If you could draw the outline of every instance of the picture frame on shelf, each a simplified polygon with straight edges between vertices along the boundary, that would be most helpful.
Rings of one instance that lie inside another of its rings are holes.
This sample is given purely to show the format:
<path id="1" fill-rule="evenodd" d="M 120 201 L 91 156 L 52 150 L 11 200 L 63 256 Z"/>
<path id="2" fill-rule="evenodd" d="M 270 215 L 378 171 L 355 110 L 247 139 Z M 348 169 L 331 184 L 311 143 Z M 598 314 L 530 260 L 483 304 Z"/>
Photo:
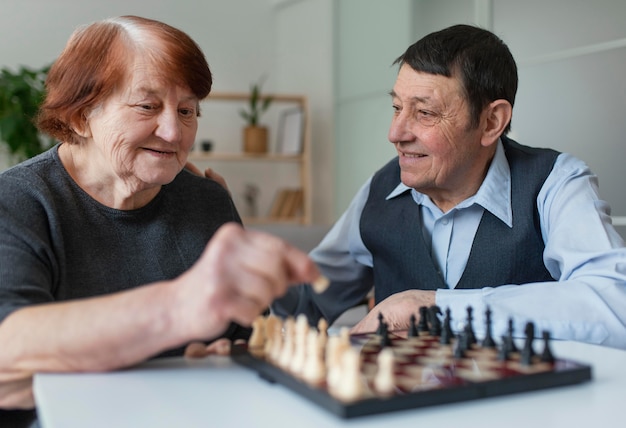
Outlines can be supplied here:
<path id="1" fill-rule="evenodd" d="M 301 107 L 287 109 L 281 113 L 279 120 L 278 129 L 277 153 L 284 155 L 297 155 L 301 154 L 303 150 L 304 132 L 304 112 Z"/>

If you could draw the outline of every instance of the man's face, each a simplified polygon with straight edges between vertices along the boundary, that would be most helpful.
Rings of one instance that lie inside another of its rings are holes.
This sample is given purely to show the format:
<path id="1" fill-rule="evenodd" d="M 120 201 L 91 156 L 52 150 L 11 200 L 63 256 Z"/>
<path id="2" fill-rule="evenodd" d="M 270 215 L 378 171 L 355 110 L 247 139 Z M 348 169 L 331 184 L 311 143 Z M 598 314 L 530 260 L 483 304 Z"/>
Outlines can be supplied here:
<path id="1" fill-rule="evenodd" d="M 428 195 L 444 212 L 464 199 L 475 193 L 484 177 L 486 167 L 481 139 L 480 126 L 472 130 L 468 103 L 465 98 L 461 83 L 457 78 L 418 72 L 406 64 L 401 67 L 391 94 L 394 112 L 388 136 L 390 142 L 394 144 L 398 153 L 401 172 L 401 179 L 404 184 Z"/>

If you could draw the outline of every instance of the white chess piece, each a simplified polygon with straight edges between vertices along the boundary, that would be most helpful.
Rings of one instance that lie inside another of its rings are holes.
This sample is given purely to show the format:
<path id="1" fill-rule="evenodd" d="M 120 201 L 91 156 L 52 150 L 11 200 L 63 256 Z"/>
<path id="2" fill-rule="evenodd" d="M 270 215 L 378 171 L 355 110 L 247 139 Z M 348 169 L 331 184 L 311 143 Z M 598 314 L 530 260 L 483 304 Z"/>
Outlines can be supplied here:
<path id="1" fill-rule="evenodd" d="M 326 376 L 326 370 L 323 353 L 324 349 L 319 342 L 325 339 L 323 335 L 314 329 L 310 329 L 307 338 L 307 352 L 305 364 L 302 371 L 302 376 L 304 380 L 311 384 L 316 385 L 322 382 Z"/>
<path id="2" fill-rule="evenodd" d="M 289 369 L 295 376 L 301 375 L 305 363 L 307 350 L 307 337 L 309 329 L 309 325 L 307 317 L 303 314 L 299 314 L 296 319 L 293 339 L 294 341 L 294 345 L 293 356 L 289 365 Z"/>
<path id="3" fill-rule="evenodd" d="M 374 388 L 379 394 L 388 395 L 394 394 L 395 386 L 395 379 L 394 368 L 395 364 L 393 352 L 391 348 L 387 347 L 380 352 L 377 359 L 378 364 L 378 369 L 374 379 Z"/>
<path id="4" fill-rule="evenodd" d="M 333 395 L 338 398 L 345 401 L 354 401 L 359 399 L 363 396 L 365 389 L 362 378 L 360 354 L 358 350 L 350 348 L 343 352 L 341 364 L 341 377 L 335 386 L 333 391 Z"/>

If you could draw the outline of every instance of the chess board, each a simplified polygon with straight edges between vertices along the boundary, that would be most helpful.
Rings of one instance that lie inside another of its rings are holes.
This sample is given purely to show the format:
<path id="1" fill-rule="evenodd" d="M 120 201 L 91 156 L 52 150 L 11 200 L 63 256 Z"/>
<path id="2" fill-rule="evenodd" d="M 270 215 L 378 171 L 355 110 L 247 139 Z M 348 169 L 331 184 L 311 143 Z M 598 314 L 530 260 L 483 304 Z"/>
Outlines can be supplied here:
<path id="1" fill-rule="evenodd" d="M 257 371 L 261 377 L 270 382 L 281 384 L 341 418 L 352 418 L 368 415 L 486 398 L 581 383 L 591 380 L 591 366 L 556 356 L 549 362 L 542 362 L 538 354 L 533 356 L 531 361 L 524 362 L 520 351 L 511 352 L 506 359 L 500 357 L 496 348 L 487 348 L 474 343 L 461 356 L 454 351 L 454 341 L 450 344 L 441 344 L 438 337 L 422 334 L 416 337 L 408 337 L 406 332 L 390 332 L 383 344 L 380 335 L 374 334 L 350 335 L 350 346 L 358 351 L 361 363 L 359 370 L 365 393 L 357 399 L 347 400 L 340 399 L 329 392 L 325 381 L 312 384 L 284 369 L 243 345 L 233 346 L 231 355 L 236 362 Z M 380 395 L 372 385 L 379 365 L 378 357 L 384 348 L 393 350 L 395 387 L 392 391 Z"/>

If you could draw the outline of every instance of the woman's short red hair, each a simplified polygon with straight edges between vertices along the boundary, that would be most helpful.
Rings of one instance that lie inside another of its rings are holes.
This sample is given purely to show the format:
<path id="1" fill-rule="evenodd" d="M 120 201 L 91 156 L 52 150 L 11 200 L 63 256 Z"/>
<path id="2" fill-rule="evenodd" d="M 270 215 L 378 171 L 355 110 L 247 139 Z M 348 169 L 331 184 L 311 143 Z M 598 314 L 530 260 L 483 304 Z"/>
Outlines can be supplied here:
<path id="1" fill-rule="evenodd" d="M 52 66 L 46 79 L 46 97 L 41 106 L 37 122 L 40 131 L 64 142 L 77 143 L 83 140 L 73 129 L 84 129 L 89 113 L 111 95 L 127 78 L 136 53 L 146 54 L 165 80 L 188 88 L 200 100 L 206 98 L 211 90 L 212 76 L 204 54 L 196 43 L 184 32 L 161 22 L 135 16 L 122 16 L 101 21 L 79 28 L 71 36 L 64 50 Z"/>

